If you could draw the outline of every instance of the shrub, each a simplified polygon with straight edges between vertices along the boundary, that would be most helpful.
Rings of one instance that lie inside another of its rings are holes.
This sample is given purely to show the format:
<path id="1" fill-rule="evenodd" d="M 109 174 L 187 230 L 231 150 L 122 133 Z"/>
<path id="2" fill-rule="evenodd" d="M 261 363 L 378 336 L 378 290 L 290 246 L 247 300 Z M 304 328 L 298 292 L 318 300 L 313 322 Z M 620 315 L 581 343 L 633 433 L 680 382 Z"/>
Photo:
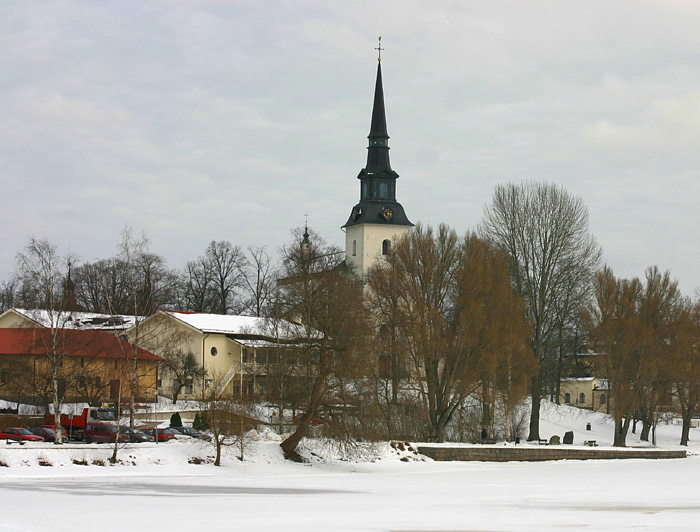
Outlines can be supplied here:
<path id="1" fill-rule="evenodd" d="M 170 421 L 170 426 L 173 427 L 182 427 L 182 421 L 179 412 L 176 412 L 171 416 Z"/>

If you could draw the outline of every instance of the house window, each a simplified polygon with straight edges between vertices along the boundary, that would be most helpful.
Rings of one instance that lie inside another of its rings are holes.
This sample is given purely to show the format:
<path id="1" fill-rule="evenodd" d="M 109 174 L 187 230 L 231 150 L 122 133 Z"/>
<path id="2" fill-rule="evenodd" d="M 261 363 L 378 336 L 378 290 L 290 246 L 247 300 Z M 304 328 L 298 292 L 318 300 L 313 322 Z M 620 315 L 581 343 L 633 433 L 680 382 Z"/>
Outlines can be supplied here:
<path id="1" fill-rule="evenodd" d="M 605 394 L 603 393 L 601 393 L 600 396 L 600 404 L 606 404 L 607 399 Z"/>
<path id="2" fill-rule="evenodd" d="M 382 255 L 386 255 L 389 254 L 391 245 L 391 241 L 387 239 L 382 242 Z"/>
<path id="3" fill-rule="evenodd" d="M 564 400 L 566 404 L 570 404 L 571 402 L 571 394 L 569 393 L 565 393 Z"/>
<path id="4" fill-rule="evenodd" d="M 193 392 L 193 387 L 192 378 L 188 377 L 185 384 L 184 389 L 184 393 L 187 394 L 192 394 Z"/>
<path id="5" fill-rule="evenodd" d="M 356 240 L 353 240 L 352 247 L 352 256 L 356 256 L 357 249 L 357 244 Z"/>
<path id="6" fill-rule="evenodd" d="M 585 404 L 586 400 L 586 398 L 585 393 L 581 392 L 580 395 L 579 399 L 579 403 L 584 404 Z"/>

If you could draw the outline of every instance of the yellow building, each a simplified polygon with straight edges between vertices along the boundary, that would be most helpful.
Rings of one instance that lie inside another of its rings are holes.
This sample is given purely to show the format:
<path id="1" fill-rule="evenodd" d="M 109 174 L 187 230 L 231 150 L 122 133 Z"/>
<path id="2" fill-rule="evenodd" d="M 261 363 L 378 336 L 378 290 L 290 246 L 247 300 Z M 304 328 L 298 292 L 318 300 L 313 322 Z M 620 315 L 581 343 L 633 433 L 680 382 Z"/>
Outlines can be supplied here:
<path id="1" fill-rule="evenodd" d="M 152 400 L 155 396 L 159 362 L 163 359 L 152 353 L 135 347 L 125 340 L 105 331 L 89 331 L 40 327 L 0 328 L 0 396 L 13 401 L 22 402 L 30 398 L 48 403 L 52 394 L 51 359 L 59 362 L 60 393 L 64 402 L 88 402 L 92 404 L 107 401 L 125 400 L 131 393 L 132 375 L 136 374 L 135 395 L 138 401 Z"/>
<path id="2" fill-rule="evenodd" d="M 173 311 L 159 311 L 127 331 L 130 340 L 137 345 L 142 346 L 166 359 L 161 369 L 161 376 L 158 386 L 160 394 L 171 398 L 175 396 L 184 399 L 199 399 L 206 393 L 214 392 L 215 396 L 228 395 L 236 397 L 266 394 L 270 369 L 279 347 L 264 339 L 275 335 L 272 322 L 263 318 Z M 182 369 L 181 365 L 187 357 L 199 368 L 195 373 Z M 285 328 L 294 327 L 291 323 L 285 322 Z"/>
<path id="3" fill-rule="evenodd" d="M 599 379 L 595 377 L 583 377 L 579 378 L 569 378 L 561 380 L 560 389 L 560 403 L 566 404 L 592 410 L 609 413 L 610 409 L 610 394 L 607 383 L 604 379 Z"/>

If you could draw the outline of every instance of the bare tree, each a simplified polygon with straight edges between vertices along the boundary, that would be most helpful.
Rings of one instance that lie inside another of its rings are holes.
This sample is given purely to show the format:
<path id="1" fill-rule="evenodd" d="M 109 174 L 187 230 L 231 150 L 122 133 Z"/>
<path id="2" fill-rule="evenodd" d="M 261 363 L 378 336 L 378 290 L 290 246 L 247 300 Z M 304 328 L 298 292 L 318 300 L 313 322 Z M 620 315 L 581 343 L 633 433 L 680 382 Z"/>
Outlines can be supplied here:
<path id="1" fill-rule="evenodd" d="M 196 312 L 203 312 L 207 313 L 212 311 L 214 306 L 210 288 L 212 281 L 212 272 L 203 256 L 199 258 L 186 264 L 184 275 L 185 288 L 184 286 L 186 308 L 191 311 Z"/>
<path id="2" fill-rule="evenodd" d="M 111 314 L 132 314 L 132 307 L 127 275 L 127 265 L 117 257 L 104 259 L 91 263 L 85 263 L 75 269 L 76 298 L 81 308 L 88 312 Z"/>
<path id="3" fill-rule="evenodd" d="M 122 233 L 122 239 L 119 245 L 119 261 L 124 265 L 125 281 L 130 300 L 131 310 L 135 321 L 129 332 L 129 345 L 122 347 L 127 350 L 123 353 L 132 366 L 129 376 L 129 418 L 130 428 L 134 428 L 134 415 L 136 399 L 140 386 L 140 379 L 143 375 L 139 360 L 139 349 L 148 349 L 153 333 L 144 331 L 141 323 L 145 317 L 153 313 L 169 301 L 174 292 L 175 274 L 166 268 L 164 259 L 150 252 L 150 242 L 145 235 L 135 236 L 131 228 L 126 227 Z"/>
<path id="4" fill-rule="evenodd" d="M 244 266 L 242 279 L 244 299 L 243 304 L 244 313 L 254 316 L 261 317 L 271 312 L 271 304 L 274 297 L 276 286 L 276 282 L 271 260 L 264 247 L 248 247 L 248 255 Z"/>
<path id="5" fill-rule="evenodd" d="M 684 335 L 680 326 L 684 317 L 686 303 L 679 293 L 676 282 L 672 281 L 668 272 L 661 274 L 656 267 L 647 268 L 645 284 L 636 278 L 629 280 L 616 278 L 610 268 L 606 267 L 596 276 L 595 291 L 595 303 L 585 315 L 585 323 L 595 349 L 600 352 L 597 370 L 601 376 L 607 379 L 612 393 L 612 412 L 615 423 L 614 446 L 626 446 L 626 436 L 634 417 L 641 417 L 644 424 L 642 438 L 648 440 L 650 431 L 654 425 L 658 406 L 671 385 L 675 356 L 685 352 L 693 341 Z"/>
<path id="6" fill-rule="evenodd" d="M 474 236 L 462 240 L 444 224 L 435 232 L 418 224 L 410 234 L 396 242 L 391 253 L 368 272 L 367 279 L 372 306 L 378 323 L 390 324 L 397 341 L 407 352 L 412 363 L 414 380 L 427 407 L 431 438 L 443 442 L 447 425 L 466 399 L 480 388 L 485 390 L 499 385 L 501 398 L 516 394 L 518 377 L 529 375 L 527 371 L 515 375 L 516 361 L 524 357 L 523 344 L 529 331 L 525 317 L 522 299 L 513 293 L 508 276 L 507 263 L 502 255 Z"/>
<path id="7" fill-rule="evenodd" d="M 530 343 L 539 365 L 539 372 L 531 381 L 532 407 L 528 440 L 539 440 L 539 415 L 541 399 L 556 378 L 557 352 L 562 330 L 590 299 L 593 277 L 599 265 L 601 248 L 589 233 L 587 208 L 580 198 L 571 195 L 562 188 L 553 184 L 526 182 L 519 185 L 510 183 L 496 187 L 491 205 L 485 209 L 479 232 L 481 236 L 504 250 L 509 256 L 512 281 L 516 290 L 527 301 L 527 311 L 534 328 Z"/>
<path id="8" fill-rule="evenodd" d="M 238 291 L 244 286 L 244 270 L 246 263 L 245 257 L 240 248 L 227 241 L 212 241 L 206 248 L 204 255 L 195 260 L 188 263 L 185 271 L 186 295 L 186 301 L 190 310 L 201 312 L 228 314 L 240 310 L 241 305 L 238 299 Z"/>
<path id="9" fill-rule="evenodd" d="M 276 316 L 288 319 L 276 321 L 281 326 L 288 326 L 282 334 L 269 339 L 275 342 L 285 342 L 296 347 L 298 354 L 311 369 L 310 386 L 306 392 L 303 411 L 298 420 L 296 430 L 282 442 L 281 446 L 287 458 L 295 460 L 303 460 L 296 449 L 324 405 L 331 401 L 333 378 L 338 372 L 347 374 L 357 367 L 357 359 L 364 351 L 363 346 L 368 335 L 367 322 L 364 311 L 362 287 L 359 281 L 341 265 L 343 254 L 339 250 L 327 245 L 316 235 L 310 236 L 306 231 L 302 239 L 301 230 L 294 233 L 292 243 L 282 248 L 282 268 L 281 279 L 275 307 Z"/>
<path id="10" fill-rule="evenodd" d="M 66 353 L 65 324 L 61 322 L 67 318 L 63 308 L 65 302 L 64 287 L 67 275 L 66 265 L 71 261 L 71 257 L 63 258 L 59 256 L 57 247 L 47 240 L 40 240 L 32 237 L 25 248 L 25 252 L 17 254 L 18 277 L 31 294 L 36 308 L 47 310 L 49 322 L 46 327 L 37 328 L 36 340 L 45 353 L 50 373 L 51 392 L 53 407 L 56 414 L 57 435 L 55 442 L 61 445 L 62 441 L 60 422 L 61 405 L 66 392 L 63 364 Z"/>
<path id="11" fill-rule="evenodd" d="M 203 380 L 206 376 L 207 372 L 198 361 L 193 353 L 189 352 L 185 352 L 179 349 L 164 350 L 159 351 L 165 359 L 163 370 L 169 372 L 173 378 L 173 385 L 172 394 L 173 406 L 177 402 L 179 395 L 183 387 L 194 382 Z M 165 338 L 169 340 L 170 336 Z"/>
<path id="12" fill-rule="evenodd" d="M 679 404 L 682 421 L 682 431 L 680 444 L 687 446 L 688 444 L 692 419 L 700 405 L 700 359 L 700 302 L 691 305 L 687 300 L 678 318 L 678 325 L 680 340 L 672 355 L 672 385 Z"/>
<path id="13" fill-rule="evenodd" d="M 220 376 L 213 376 L 212 385 L 203 390 L 203 394 L 200 404 L 200 412 L 203 422 L 212 437 L 211 442 L 215 449 L 215 466 L 221 466 L 222 451 L 225 447 L 239 447 L 239 459 L 243 461 L 245 448 L 248 442 L 247 433 L 255 428 L 254 419 L 249 415 L 252 409 L 250 404 L 244 402 L 242 397 L 236 399 L 231 396 L 215 393 L 222 380 Z"/>

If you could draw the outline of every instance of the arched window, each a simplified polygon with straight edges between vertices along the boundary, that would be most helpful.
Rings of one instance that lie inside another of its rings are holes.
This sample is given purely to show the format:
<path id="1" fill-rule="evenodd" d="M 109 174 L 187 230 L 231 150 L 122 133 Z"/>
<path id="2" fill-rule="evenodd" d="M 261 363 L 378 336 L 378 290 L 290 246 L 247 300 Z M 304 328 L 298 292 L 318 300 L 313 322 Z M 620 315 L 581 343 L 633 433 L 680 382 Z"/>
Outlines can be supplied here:
<path id="1" fill-rule="evenodd" d="M 586 398 L 585 393 L 581 392 L 580 395 L 579 399 L 579 403 L 584 404 L 585 404 L 586 400 Z"/>
<path id="2" fill-rule="evenodd" d="M 353 240 L 352 247 L 352 256 L 356 256 L 357 250 L 357 244 L 356 240 Z"/>
<path id="3" fill-rule="evenodd" d="M 387 239 L 382 242 L 382 255 L 386 255 L 389 254 L 391 245 L 391 241 Z"/>
<path id="4" fill-rule="evenodd" d="M 570 404 L 571 402 L 571 394 L 569 393 L 565 393 L 564 399 L 565 403 Z"/>

